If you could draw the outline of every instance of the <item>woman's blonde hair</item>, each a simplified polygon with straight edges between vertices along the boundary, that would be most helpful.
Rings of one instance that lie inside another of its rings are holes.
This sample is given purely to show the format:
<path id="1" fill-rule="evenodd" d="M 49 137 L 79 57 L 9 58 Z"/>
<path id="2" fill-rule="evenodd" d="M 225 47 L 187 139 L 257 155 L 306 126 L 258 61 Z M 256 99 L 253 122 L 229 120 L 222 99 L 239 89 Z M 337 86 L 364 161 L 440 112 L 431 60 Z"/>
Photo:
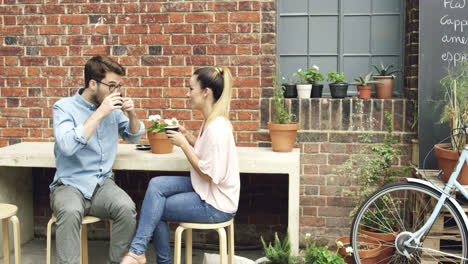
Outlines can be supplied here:
<path id="1" fill-rule="evenodd" d="M 205 127 L 214 120 L 218 117 L 223 117 L 229 122 L 230 103 L 232 95 L 232 89 L 233 81 L 232 76 L 230 70 L 226 67 L 204 67 L 206 68 L 201 68 L 195 71 L 193 75 L 197 75 L 197 79 L 200 83 L 201 89 L 209 88 L 212 90 L 215 102 L 211 111 L 204 126 Z"/>

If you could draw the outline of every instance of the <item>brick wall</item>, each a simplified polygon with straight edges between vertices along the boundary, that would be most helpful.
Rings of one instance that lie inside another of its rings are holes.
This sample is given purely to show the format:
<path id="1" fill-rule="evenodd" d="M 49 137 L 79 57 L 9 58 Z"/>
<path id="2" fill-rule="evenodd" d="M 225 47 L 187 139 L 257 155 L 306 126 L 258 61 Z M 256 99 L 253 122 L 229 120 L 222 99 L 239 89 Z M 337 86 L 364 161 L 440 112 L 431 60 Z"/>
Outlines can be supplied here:
<path id="1" fill-rule="evenodd" d="M 200 113 L 191 111 L 185 95 L 190 74 L 197 68 L 207 65 L 229 65 L 236 79 L 231 114 L 237 145 L 270 146 L 266 122 L 270 120 L 271 102 L 271 78 L 276 59 L 276 0 L 235 1 L 179 1 L 135 2 L 53 1 L 45 4 L 40 0 L 3 0 L 0 9 L 2 22 L 0 29 L 0 146 L 26 141 L 52 141 L 51 107 L 58 99 L 72 95 L 83 83 L 83 65 L 90 56 L 98 54 L 110 55 L 126 67 L 128 73 L 125 79 L 127 95 L 134 98 L 140 118 L 145 119 L 152 114 L 161 114 L 165 117 L 178 117 L 187 128 L 196 129 L 200 126 Z M 339 235 L 349 233 L 349 221 L 350 199 L 343 194 L 352 182 L 333 172 L 335 168 L 349 158 L 359 154 L 360 149 L 367 146 L 359 141 L 359 135 L 373 135 L 377 144 L 383 139 L 383 111 L 389 111 L 394 119 L 395 137 L 404 154 L 400 166 L 406 164 L 410 153 L 409 141 L 417 135 L 411 128 L 414 117 L 414 101 L 401 98 L 389 100 L 359 100 L 353 97 L 341 100 L 329 99 L 288 100 L 290 110 L 297 115 L 301 124 L 296 146 L 301 149 L 301 200 L 300 231 L 303 236 L 307 232 L 333 240 Z M 240 244 L 257 244 L 260 232 L 270 239 L 274 230 L 284 234 L 287 221 L 287 186 L 283 175 L 242 175 L 243 186 L 240 207 L 236 225 L 236 241 Z M 409 99 L 417 99 L 417 0 L 406 1 L 407 10 L 405 72 L 405 96 Z M 35 173 L 34 184 L 36 235 L 44 235 L 45 222 L 50 214 L 47 187 L 55 171 L 37 169 Z M 126 172 L 117 171 L 117 180 L 140 205 L 148 179 L 162 173 Z M 90 237 L 105 237 L 105 226 L 98 226 L 91 230 Z M 203 242 L 212 239 L 216 236 L 202 233 L 197 239 Z"/>

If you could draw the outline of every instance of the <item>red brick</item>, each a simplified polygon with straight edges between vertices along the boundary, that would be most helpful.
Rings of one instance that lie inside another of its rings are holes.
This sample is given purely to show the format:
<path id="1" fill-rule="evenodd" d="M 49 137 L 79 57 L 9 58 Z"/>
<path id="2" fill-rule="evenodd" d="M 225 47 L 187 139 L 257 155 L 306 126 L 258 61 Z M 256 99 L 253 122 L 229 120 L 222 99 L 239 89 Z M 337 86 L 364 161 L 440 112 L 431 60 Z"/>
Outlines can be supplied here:
<path id="1" fill-rule="evenodd" d="M 110 47 L 108 46 L 95 46 L 91 47 L 84 47 L 83 50 L 83 55 L 109 55 L 110 53 Z"/>
<path id="2" fill-rule="evenodd" d="M 327 155 L 323 154 L 305 154 L 301 155 L 301 164 L 327 164 Z"/>
<path id="3" fill-rule="evenodd" d="M 0 47 L 0 55 L 3 56 L 9 56 L 20 55 L 24 55 L 24 49 L 19 47 Z"/>
<path id="4" fill-rule="evenodd" d="M 166 87 L 168 86 L 168 82 L 167 78 L 141 78 L 141 86 L 144 87 Z"/>
<path id="5" fill-rule="evenodd" d="M 2 135 L 6 137 L 25 137 L 28 135 L 28 131 L 27 129 L 11 128 L 3 128 L 2 131 Z"/>
<path id="6" fill-rule="evenodd" d="M 186 38 L 187 44 L 213 44 L 215 43 L 215 39 L 214 35 L 188 35 Z"/>
<path id="7" fill-rule="evenodd" d="M 20 60 L 21 67 L 22 66 L 45 66 L 47 61 L 45 57 L 22 57 Z"/>
<path id="8" fill-rule="evenodd" d="M 139 23 L 139 16 L 137 15 L 126 14 L 124 15 L 119 15 L 117 18 L 117 22 L 120 24 L 135 24 Z"/>
<path id="9" fill-rule="evenodd" d="M 185 21 L 188 23 L 200 23 L 209 22 L 213 22 L 213 15 L 208 13 L 190 13 L 185 15 Z"/>
<path id="10" fill-rule="evenodd" d="M 19 62 L 19 59 L 16 57 L 4 57 L 5 59 L 5 65 L 8 66 L 17 66 Z"/>
<path id="11" fill-rule="evenodd" d="M 172 36 L 172 40 L 171 44 L 173 45 L 184 44 L 186 43 L 186 36 L 184 35 L 174 35 Z"/>
<path id="12" fill-rule="evenodd" d="M 141 67 L 131 67 L 133 68 L 128 68 L 127 72 L 127 76 L 147 76 L 147 68 Z"/>
<path id="13" fill-rule="evenodd" d="M 158 34 L 162 33 L 163 28 L 162 25 L 158 24 L 152 24 L 150 25 L 149 26 L 149 33 L 152 34 Z"/>
<path id="14" fill-rule="evenodd" d="M 243 131 L 248 130 L 246 131 L 252 130 L 254 131 L 258 129 L 259 125 L 259 124 L 256 120 L 255 122 L 249 121 L 244 121 L 240 122 L 232 122 L 232 123 L 234 130 L 239 131 Z"/>
<path id="15" fill-rule="evenodd" d="M 124 66 L 140 66 L 140 57 L 134 56 L 127 56 L 125 57 L 120 57 L 120 64 Z"/>
<path id="16" fill-rule="evenodd" d="M 170 36 L 168 35 L 143 35 L 145 36 L 141 36 L 141 44 L 163 44 L 167 45 L 170 44 Z"/>
<path id="17" fill-rule="evenodd" d="M 30 108 L 29 111 L 29 117 L 34 118 L 38 118 L 42 117 L 42 109 L 32 108 Z"/>
<path id="18" fill-rule="evenodd" d="M 186 103 L 185 105 L 186 100 L 184 99 L 174 99 L 174 98 L 170 100 L 171 108 L 186 108 Z"/>
<path id="19" fill-rule="evenodd" d="M 39 33 L 42 35 L 62 35 L 66 33 L 66 27 L 64 26 L 46 25 L 39 27 Z"/>
<path id="20" fill-rule="evenodd" d="M 260 14 L 257 12 L 234 12 L 230 14 L 230 21 L 233 22 L 259 22 L 260 20 Z"/>
<path id="21" fill-rule="evenodd" d="M 27 118 L 29 119 L 25 119 L 22 123 L 22 127 L 27 128 L 34 128 L 47 127 L 48 125 L 48 121 L 44 119 L 35 119 Z"/>
<path id="22" fill-rule="evenodd" d="M 227 33 L 236 32 L 236 26 L 235 24 L 227 23 L 216 23 L 214 24 L 208 24 L 208 29 L 207 27 L 208 32 L 213 33 Z"/>
<path id="23" fill-rule="evenodd" d="M 184 14 L 180 13 L 172 13 L 168 15 L 170 16 L 169 20 L 170 18 L 170 23 L 179 23 L 184 22 Z"/>
<path id="24" fill-rule="evenodd" d="M 39 13 L 46 14 L 61 14 L 65 13 L 65 6 L 63 5 L 47 4 L 45 5 L 40 5 L 39 8 Z"/>
<path id="25" fill-rule="evenodd" d="M 214 63 L 214 58 L 210 56 L 188 56 L 187 58 L 186 56 L 186 61 L 187 65 L 213 65 Z"/>
<path id="26" fill-rule="evenodd" d="M 145 25 L 126 25 L 125 28 L 125 33 L 128 34 L 144 34 L 148 32 L 148 27 Z"/>
<path id="27" fill-rule="evenodd" d="M 165 110 L 163 116 L 163 118 L 172 118 L 174 117 L 178 119 L 179 120 L 186 120 L 190 119 L 191 115 L 191 111 L 189 110 Z"/>
<path id="28" fill-rule="evenodd" d="M 236 46 L 234 45 L 211 45 L 207 47 L 207 54 L 218 54 L 216 55 L 225 54 L 223 55 L 230 54 L 236 54 Z"/>
<path id="29" fill-rule="evenodd" d="M 190 76 L 192 72 L 192 68 L 190 67 L 168 67 L 164 69 L 164 76 Z"/>
<path id="30" fill-rule="evenodd" d="M 231 108 L 234 109 L 259 109 L 259 102 L 258 100 L 240 99 L 235 99 L 231 101 Z"/>
<path id="31" fill-rule="evenodd" d="M 167 108 L 169 107 L 169 103 L 167 99 L 150 99 L 152 98 L 146 99 L 146 98 L 141 100 L 141 107 L 146 108 Z"/>
<path id="32" fill-rule="evenodd" d="M 149 70 L 149 76 L 153 76 L 158 77 L 162 76 L 162 69 L 159 67 L 150 67 Z"/>
<path id="33" fill-rule="evenodd" d="M 30 16 L 27 15 L 17 16 L 17 24 L 20 25 L 44 25 L 45 23 L 45 17 L 43 16 L 34 16 L 36 15 Z"/>
<path id="34" fill-rule="evenodd" d="M 47 99 L 45 98 L 22 98 L 21 101 L 21 105 L 25 107 L 47 107 Z"/>
<path id="35" fill-rule="evenodd" d="M 27 87 L 45 87 L 47 84 L 47 80 L 46 78 L 30 77 L 24 77 L 22 78 L 21 79 L 21 85 Z"/>
<path id="36" fill-rule="evenodd" d="M 187 89 L 183 88 L 179 88 L 171 87 L 172 88 L 168 88 L 164 89 L 164 97 L 186 97 Z"/>
<path id="37" fill-rule="evenodd" d="M 161 11 L 161 7 L 159 3 L 148 3 L 146 4 L 147 8 L 147 12 L 159 12 Z"/>
<path id="38" fill-rule="evenodd" d="M 3 70 L 5 71 L 1 70 L 0 71 L 0 72 L 4 72 L 3 74 L 7 76 L 24 76 L 25 74 L 25 68 L 21 67 L 7 67 Z"/>
<path id="39" fill-rule="evenodd" d="M 163 46 L 163 55 L 167 55 L 182 54 L 191 54 L 192 50 L 192 47 L 190 46 Z"/>
<path id="40" fill-rule="evenodd" d="M 172 33 L 192 33 L 192 25 L 190 24 L 169 24 L 164 26 L 164 30 L 165 34 Z"/>
<path id="41" fill-rule="evenodd" d="M 60 19 L 60 23 L 63 24 L 69 24 L 74 25 L 83 24 L 87 24 L 88 22 L 88 15 L 74 14 L 72 15 L 61 15 Z"/>
<path id="42" fill-rule="evenodd" d="M 3 108 L 5 109 L 0 109 L 0 114 L 1 112 L 2 117 L 27 117 L 28 115 L 28 111 L 27 109 L 17 108 Z"/>
<path id="43" fill-rule="evenodd" d="M 41 47 L 41 55 L 47 56 L 56 55 L 67 55 L 67 48 L 65 47 Z"/>
<path id="44" fill-rule="evenodd" d="M 42 138 L 42 129 L 29 129 L 29 136 L 35 138 Z"/>
<path id="45" fill-rule="evenodd" d="M 232 34 L 230 37 L 230 39 L 231 43 L 235 44 L 239 44 L 246 43 L 246 44 L 251 43 L 251 44 L 258 43 L 259 41 L 259 39 L 258 34 Z"/>
<path id="46" fill-rule="evenodd" d="M 26 88 L 22 88 L 18 87 L 16 88 L 1 88 L 1 96 L 8 97 L 20 97 L 27 96 L 27 90 Z"/>
<path id="47" fill-rule="evenodd" d="M 66 88 L 44 88 L 43 90 L 43 94 L 44 96 L 55 97 L 67 97 L 68 95 L 68 89 Z"/>
<path id="48" fill-rule="evenodd" d="M 141 15 L 141 23 L 144 24 L 163 23 L 168 23 L 169 21 L 169 15 L 167 14 L 148 14 L 146 15 Z"/>

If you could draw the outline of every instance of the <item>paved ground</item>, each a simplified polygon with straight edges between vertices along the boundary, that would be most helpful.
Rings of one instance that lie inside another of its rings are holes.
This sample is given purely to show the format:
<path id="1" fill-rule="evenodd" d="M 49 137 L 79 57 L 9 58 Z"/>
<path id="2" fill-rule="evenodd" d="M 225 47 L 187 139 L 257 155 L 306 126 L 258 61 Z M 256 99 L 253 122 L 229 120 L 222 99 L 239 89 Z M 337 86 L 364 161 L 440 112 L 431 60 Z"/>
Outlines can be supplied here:
<path id="1" fill-rule="evenodd" d="M 22 264 L 46 264 L 46 240 L 33 240 L 23 245 L 21 254 L 22 256 Z M 89 259 L 89 264 L 107 264 L 108 241 L 88 241 Z M 263 251 L 259 249 L 255 250 L 236 250 L 236 255 L 245 257 L 250 259 L 255 260 L 263 256 Z M 203 253 L 220 253 L 216 250 L 194 249 L 193 252 L 193 264 L 203 264 Z M 147 264 L 156 263 L 155 256 L 155 252 L 151 244 L 148 248 L 147 255 Z M 52 252 L 52 264 L 55 264 L 55 249 Z M 0 260 L 0 264 L 5 264 L 2 257 Z M 11 256 L 11 263 L 13 263 L 13 253 Z M 184 249 L 182 249 L 182 254 L 184 254 Z M 55 241 L 52 241 L 54 246 Z"/>

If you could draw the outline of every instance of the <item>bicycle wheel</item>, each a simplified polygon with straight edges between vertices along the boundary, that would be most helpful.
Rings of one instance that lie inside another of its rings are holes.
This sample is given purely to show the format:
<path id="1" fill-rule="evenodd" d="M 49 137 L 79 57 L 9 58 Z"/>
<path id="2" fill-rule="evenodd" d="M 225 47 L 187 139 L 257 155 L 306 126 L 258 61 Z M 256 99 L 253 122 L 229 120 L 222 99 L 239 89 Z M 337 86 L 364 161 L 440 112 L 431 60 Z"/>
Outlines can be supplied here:
<path id="1" fill-rule="evenodd" d="M 350 242 L 353 249 L 353 256 L 356 264 L 370 263 L 370 259 L 375 258 L 377 263 L 426 263 L 430 264 L 441 263 L 467 263 L 467 240 L 468 234 L 462 217 L 451 202 L 447 200 L 444 204 L 440 213 L 432 227 L 422 235 L 419 241 L 414 241 L 408 246 L 403 245 L 405 241 L 427 221 L 440 196 L 439 193 L 424 185 L 416 183 L 404 182 L 387 185 L 372 194 L 361 206 L 355 214 L 351 228 Z M 365 256 L 364 252 L 371 253 Z"/>

